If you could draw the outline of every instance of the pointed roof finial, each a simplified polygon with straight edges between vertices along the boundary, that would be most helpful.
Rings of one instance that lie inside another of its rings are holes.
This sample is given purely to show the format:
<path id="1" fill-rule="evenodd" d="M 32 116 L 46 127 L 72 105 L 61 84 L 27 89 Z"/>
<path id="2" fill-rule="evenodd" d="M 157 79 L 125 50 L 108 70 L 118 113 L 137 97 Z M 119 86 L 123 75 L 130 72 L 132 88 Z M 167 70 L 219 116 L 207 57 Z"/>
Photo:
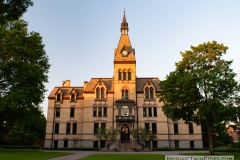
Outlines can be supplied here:
<path id="1" fill-rule="evenodd" d="M 126 9 L 124 7 L 123 11 L 124 15 L 126 13 Z"/>

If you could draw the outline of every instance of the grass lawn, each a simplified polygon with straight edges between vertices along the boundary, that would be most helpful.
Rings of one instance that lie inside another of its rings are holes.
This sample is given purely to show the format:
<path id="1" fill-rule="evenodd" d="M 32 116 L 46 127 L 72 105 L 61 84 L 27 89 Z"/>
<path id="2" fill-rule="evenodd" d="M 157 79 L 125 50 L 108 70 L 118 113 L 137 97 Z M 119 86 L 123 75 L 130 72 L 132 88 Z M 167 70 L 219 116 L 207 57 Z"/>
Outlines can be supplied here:
<path id="1" fill-rule="evenodd" d="M 59 157 L 72 154 L 74 153 L 58 152 L 47 152 L 35 150 L 20 150 L 4 149 L 0 149 L 0 160 L 42 160 L 50 158 Z"/>
<path id="2" fill-rule="evenodd" d="M 80 159 L 78 160 L 136 160 L 134 159 L 139 160 L 164 160 L 165 158 L 165 156 L 160 154 L 92 154 L 94 155 L 90 155 Z"/>
<path id="3" fill-rule="evenodd" d="M 234 160 L 240 160 L 240 153 L 236 152 L 215 152 L 216 157 L 218 155 L 220 156 L 223 155 L 221 156 L 226 155 L 232 156 L 233 155 L 234 156 Z M 209 152 L 205 152 L 207 153 L 185 153 L 181 155 L 197 155 L 195 156 L 199 155 L 200 156 L 205 155 L 209 155 Z"/>

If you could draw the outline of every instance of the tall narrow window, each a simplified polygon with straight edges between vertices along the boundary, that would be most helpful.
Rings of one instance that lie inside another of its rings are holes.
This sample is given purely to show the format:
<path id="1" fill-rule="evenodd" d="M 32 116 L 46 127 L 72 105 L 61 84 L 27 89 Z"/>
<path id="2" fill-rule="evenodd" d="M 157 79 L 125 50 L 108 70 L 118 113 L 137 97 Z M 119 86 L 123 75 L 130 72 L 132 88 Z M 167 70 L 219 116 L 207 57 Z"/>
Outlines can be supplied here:
<path id="1" fill-rule="evenodd" d="M 75 94 L 71 94 L 71 101 L 75 101 Z"/>
<path id="2" fill-rule="evenodd" d="M 102 107 L 99 107 L 98 110 L 98 117 L 102 117 Z"/>
<path id="3" fill-rule="evenodd" d="M 178 134 L 178 123 L 174 123 L 174 134 Z"/>
<path id="4" fill-rule="evenodd" d="M 154 98 L 153 93 L 153 88 L 151 86 L 150 91 L 150 98 Z"/>
<path id="5" fill-rule="evenodd" d="M 76 134 L 77 132 L 77 123 L 73 123 L 72 134 Z"/>
<path id="6" fill-rule="evenodd" d="M 60 117 L 60 108 L 56 108 L 55 111 L 55 117 Z"/>
<path id="7" fill-rule="evenodd" d="M 194 148 L 194 141 L 190 141 L 190 148 Z"/>
<path id="8" fill-rule="evenodd" d="M 100 98 L 100 89 L 98 87 L 96 90 L 96 98 Z"/>
<path id="9" fill-rule="evenodd" d="M 61 94 L 57 94 L 57 100 L 58 102 L 61 101 Z"/>
<path id="10" fill-rule="evenodd" d="M 145 107 L 143 107 L 143 117 L 147 117 L 147 108 Z"/>
<path id="11" fill-rule="evenodd" d="M 157 127 L 156 123 L 152 123 L 152 132 L 156 134 L 157 134 Z"/>
<path id="12" fill-rule="evenodd" d="M 145 90 L 145 98 L 147 98 L 148 100 L 149 96 L 149 91 L 147 87 Z"/>
<path id="13" fill-rule="evenodd" d="M 193 123 L 190 122 L 189 125 L 189 134 L 193 134 Z"/>
<path id="14" fill-rule="evenodd" d="M 104 98 L 104 88 L 101 88 L 101 98 Z"/>
<path id="15" fill-rule="evenodd" d="M 98 123 L 94 123 L 94 134 L 97 134 L 98 132 Z"/>
<path id="16" fill-rule="evenodd" d="M 150 127 L 149 123 L 145 123 L 145 129 L 148 130 L 150 129 Z"/>
<path id="17" fill-rule="evenodd" d="M 132 72 L 128 71 L 128 80 L 131 80 L 131 73 Z"/>
<path id="18" fill-rule="evenodd" d="M 120 70 L 118 73 L 118 80 L 121 80 L 122 78 Z"/>
<path id="19" fill-rule="evenodd" d="M 152 144 L 153 148 L 158 148 L 157 145 L 157 141 L 152 141 Z"/>
<path id="20" fill-rule="evenodd" d="M 148 116 L 151 117 L 152 117 L 152 108 L 150 107 L 148 107 Z"/>
<path id="21" fill-rule="evenodd" d="M 59 123 L 55 123 L 54 133 L 57 134 L 59 133 Z"/>
<path id="22" fill-rule="evenodd" d="M 123 80 L 126 80 L 126 72 L 124 70 L 123 75 Z"/>
<path id="23" fill-rule="evenodd" d="M 58 148 L 58 140 L 54 140 L 54 148 Z"/>
<path id="24" fill-rule="evenodd" d="M 153 107 L 153 111 L 154 117 L 157 117 L 157 107 Z"/>
<path id="25" fill-rule="evenodd" d="M 74 117 L 75 112 L 75 108 L 70 108 L 70 117 Z"/>
<path id="26" fill-rule="evenodd" d="M 70 134 L 71 127 L 71 123 L 67 123 L 66 126 L 66 134 Z"/>
<path id="27" fill-rule="evenodd" d="M 179 148 L 179 141 L 175 141 L 175 148 Z"/>
<path id="28" fill-rule="evenodd" d="M 93 148 L 98 148 L 98 141 L 93 141 Z"/>
<path id="29" fill-rule="evenodd" d="M 64 140 L 64 148 L 67 148 L 68 146 L 68 140 Z"/>
<path id="30" fill-rule="evenodd" d="M 97 115 L 97 107 L 93 107 L 93 117 L 96 117 Z"/>
<path id="31" fill-rule="evenodd" d="M 124 90 L 122 90 L 122 99 L 124 99 Z"/>
<path id="32" fill-rule="evenodd" d="M 104 111 L 103 116 L 106 117 L 107 117 L 107 107 L 104 107 Z"/>
<path id="33" fill-rule="evenodd" d="M 126 90 L 125 93 L 125 99 L 128 99 L 128 90 Z"/>

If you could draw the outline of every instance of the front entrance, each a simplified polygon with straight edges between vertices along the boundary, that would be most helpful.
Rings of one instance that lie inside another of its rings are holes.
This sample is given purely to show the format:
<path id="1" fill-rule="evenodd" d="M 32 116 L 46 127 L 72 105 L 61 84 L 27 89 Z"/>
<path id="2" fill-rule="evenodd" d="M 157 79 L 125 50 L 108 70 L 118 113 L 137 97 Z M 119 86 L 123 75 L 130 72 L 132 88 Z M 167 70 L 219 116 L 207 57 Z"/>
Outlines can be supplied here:
<path id="1" fill-rule="evenodd" d="M 129 143 L 130 141 L 130 136 L 129 127 L 125 124 L 124 124 L 121 129 L 121 143 Z"/>

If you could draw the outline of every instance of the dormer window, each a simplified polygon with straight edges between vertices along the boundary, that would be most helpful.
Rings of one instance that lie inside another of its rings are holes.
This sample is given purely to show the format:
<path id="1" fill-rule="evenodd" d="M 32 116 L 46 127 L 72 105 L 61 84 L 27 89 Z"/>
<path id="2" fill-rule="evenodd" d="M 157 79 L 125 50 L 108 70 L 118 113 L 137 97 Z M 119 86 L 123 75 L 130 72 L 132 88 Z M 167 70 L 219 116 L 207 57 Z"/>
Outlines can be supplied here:
<path id="1" fill-rule="evenodd" d="M 99 81 L 99 85 L 102 85 L 102 81 Z"/>
<path id="2" fill-rule="evenodd" d="M 98 87 L 96 90 L 96 98 L 100 98 L 100 89 Z"/>
<path id="3" fill-rule="evenodd" d="M 152 87 L 148 88 L 147 86 L 145 89 L 145 100 L 149 100 L 147 101 L 151 100 L 155 101 L 154 94 L 154 88 Z"/>
<path id="4" fill-rule="evenodd" d="M 149 89 L 147 87 L 145 90 L 145 98 L 149 99 L 147 98 L 149 98 Z"/>
<path id="5" fill-rule="evenodd" d="M 101 98 L 104 98 L 104 88 L 101 88 Z"/>
<path id="6" fill-rule="evenodd" d="M 150 91 L 150 98 L 154 98 L 153 95 L 153 88 L 151 86 Z"/>
<path id="7" fill-rule="evenodd" d="M 55 101 L 57 102 L 61 102 L 63 100 L 63 96 L 61 90 L 59 89 L 56 95 L 56 97 Z"/>
<path id="8" fill-rule="evenodd" d="M 73 92 L 71 95 L 71 101 L 75 101 L 75 94 Z"/>
<path id="9" fill-rule="evenodd" d="M 59 92 L 57 95 L 57 100 L 58 102 L 61 101 L 61 94 Z"/>

